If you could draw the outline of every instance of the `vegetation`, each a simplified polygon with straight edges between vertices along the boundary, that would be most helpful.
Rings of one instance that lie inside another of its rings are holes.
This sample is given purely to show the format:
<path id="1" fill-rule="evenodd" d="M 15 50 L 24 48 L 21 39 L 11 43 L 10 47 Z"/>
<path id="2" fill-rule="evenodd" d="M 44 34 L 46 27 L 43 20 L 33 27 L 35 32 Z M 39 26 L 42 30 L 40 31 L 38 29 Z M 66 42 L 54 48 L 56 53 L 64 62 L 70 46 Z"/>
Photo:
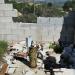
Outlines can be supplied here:
<path id="1" fill-rule="evenodd" d="M 12 19 L 16 22 L 28 22 L 33 23 L 37 22 L 37 17 L 41 16 L 42 17 L 54 17 L 58 16 L 59 17 L 65 15 L 65 13 L 64 12 L 60 12 L 62 11 L 62 7 L 60 11 L 60 8 L 61 7 L 57 7 L 52 4 L 53 3 L 43 4 L 45 3 L 40 4 L 26 3 L 18 3 L 14 1 L 16 0 L 8 1 L 10 0 L 5 0 L 6 3 L 13 3 L 13 7 L 19 11 L 22 15 L 20 15 L 17 17 Z"/>
<path id="2" fill-rule="evenodd" d="M 8 43 L 5 41 L 0 41 L 0 57 L 6 52 L 8 47 Z"/>
<path id="3" fill-rule="evenodd" d="M 70 7 L 71 8 L 75 11 L 75 1 L 73 0 L 71 1 L 67 1 L 64 5 L 63 7 L 64 11 L 69 11 Z"/>
<path id="4" fill-rule="evenodd" d="M 56 44 L 53 49 L 55 49 L 53 50 L 57 53 L 62 53 L 63 49 L 59 44 Z"/>
<path id="5" fill-rule="evenodd" d="M 49 43 L 49 49 L 52 48 L 54 48 L 56 46 L 55 42 L 53 43 Z"/>
<path id="6" fill-rule="evenodd" d="M 62 53 L 63 49 L 59 44 L 54 42 L 55 43 L 50 43 L 49 46 L 49 50 L 50 48 L 54 49 L 54 52 L 57 53 Z"/>
<path id="7" fill-rule="evenodd" d="M 15 22 L 23 22 L 32 23 L 36 23 L 36 19 L 37 19 L 36 15 L 30 14 L 25 14 L 22 16 L 20 16 L 13 18 L 14 23 Z"/>

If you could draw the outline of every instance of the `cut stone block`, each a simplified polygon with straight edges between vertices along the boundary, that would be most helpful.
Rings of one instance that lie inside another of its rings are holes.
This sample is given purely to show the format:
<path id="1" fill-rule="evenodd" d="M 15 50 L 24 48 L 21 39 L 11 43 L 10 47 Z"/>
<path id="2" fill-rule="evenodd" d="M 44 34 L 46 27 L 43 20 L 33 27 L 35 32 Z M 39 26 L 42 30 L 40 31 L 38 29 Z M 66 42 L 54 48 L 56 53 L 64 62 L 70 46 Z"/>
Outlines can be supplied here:
<path id="1" fill-rule="evenodd" d="M 0 17 L 0 22 L 13 22 L 11 17 Z"/>
<path id="2" fill-rule="evenodd" d="M 6 10 L 2 10 L 4 11 L 0 11 L 0 16 L 3 17 L 17 17 L 17 11 L 15 10 L 10 10 L 12 11 Z"/>
<path id="3" fill-rule="evenodd" d="M 0 10 L 13 10 L 13 8 L 12 4 L 0 4 Z"/>
<path id="4" fill-rule="evenodd" d="M 0 3 L 4 3 L 4 0 L 0 0 Z"/>

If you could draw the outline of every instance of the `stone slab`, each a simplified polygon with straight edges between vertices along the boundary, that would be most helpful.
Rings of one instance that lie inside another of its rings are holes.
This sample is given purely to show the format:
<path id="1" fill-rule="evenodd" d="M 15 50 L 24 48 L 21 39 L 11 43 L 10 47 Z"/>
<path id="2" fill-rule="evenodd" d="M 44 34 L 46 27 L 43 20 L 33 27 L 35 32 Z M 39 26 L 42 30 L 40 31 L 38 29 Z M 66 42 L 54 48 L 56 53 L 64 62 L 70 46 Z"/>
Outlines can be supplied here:
<path id="1" fill-rule="evenodd" d="M 0 22 L 8 22 L 6 23 L 10 22 L 13 22 L 11 17 L 0 17 Z"/>
<path id="2" fill-rule="evenodd" d="M 15 10 L 0 10 L 0 17 L 17 17 L 17 11 Z"/>
<path id="3" fill-rule="evenodd" d="M 0 3 L 4 3 L 4 0 L 0 0 Z"/>
<path id="4" fill-rule="evenodd" d="M 13 10 L 13 5 L 11 4 L 0 4 L 0 10 Z"/>

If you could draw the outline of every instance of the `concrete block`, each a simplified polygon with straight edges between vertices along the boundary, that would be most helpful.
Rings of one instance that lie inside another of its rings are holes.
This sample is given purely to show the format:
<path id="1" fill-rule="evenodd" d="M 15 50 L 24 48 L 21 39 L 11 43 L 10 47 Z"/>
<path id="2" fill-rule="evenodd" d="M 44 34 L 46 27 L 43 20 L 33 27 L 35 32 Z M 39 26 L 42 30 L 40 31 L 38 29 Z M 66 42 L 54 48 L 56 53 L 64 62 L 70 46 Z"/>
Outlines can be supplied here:
<path id="1" fill-rule="evenodd" d="M 3 16 L 4 12 L 0 10 L 0 16 Z"/>
<path id="2" fill-rule="evenodd" d="M 0 17 L 0 22 L 8 22 L 6 23 L 10 22 L 14 22 L 13 21 L 11 17 Z"/>
<path id="3" fill-rule="evenodd" d="M 37 23 L 39 23 L 44 24 L 49 23 L 49 17 L 45 18 L 47 17 L 38 17 L 37 19 Z"/>
<path id="4" fill-rule="evenodd" d="M 13 10 L 0 10 L 0 16 L 3 17 L 17 17 L 17 11 Z"/>
<path id="5" fill-rule="evenodd" d="M 50 23 L 46 23 L 46 25 L 44 24 L 38 23 L 40 24 L 36 23 L 13 23 L 12 18 L 10 17 L 0 17 L 0 34 L 3 34 L 1 35 L 0 36 L 2 37 L 0 39 L 15 40 L 13 41 L 20 40 L 25 40 L 25 38 L 31 35 L 33 39 L 33 40 L 40 41 L 46 41 L 44 42 L 51 41 L 55 41 L 53 40 L 57 41 L 59 38 L 62 26 L 63 25 L 56 25 L 55 27 L 55 31 L 54 28 L 54 24 L 52 23 L 48 24 Z M 9 15 L 7 16 L 12 15 L 9 13 L 13 13 L 11 11 L 9 12 L 5 13 Z M 53 22 L 53 17 L 52 20 L 49 21 Z M 0 14 L 1 16 L 2 14 L 3 13 Z M 6 11 L 8 10 L 3 10 Z M 57 23 L 56 20 L 55 22 Z"/>
<path id="6" fill-rule="evenodd" d="M 5 11 L 5 12 L 4 16 L 15 17 L 17 17 L 17 12 L 13 10 L 11 11 Z"/>
<path id="7" fill-rule="evenodd" d="M 0 4 L 0 10 L 13 10 L 13 8 L 12 4 Z"/>
<path id="8" fill-rule="evenodd" d="M 4 0 L 0 0 L 0 3 L 4 3 Z"/>

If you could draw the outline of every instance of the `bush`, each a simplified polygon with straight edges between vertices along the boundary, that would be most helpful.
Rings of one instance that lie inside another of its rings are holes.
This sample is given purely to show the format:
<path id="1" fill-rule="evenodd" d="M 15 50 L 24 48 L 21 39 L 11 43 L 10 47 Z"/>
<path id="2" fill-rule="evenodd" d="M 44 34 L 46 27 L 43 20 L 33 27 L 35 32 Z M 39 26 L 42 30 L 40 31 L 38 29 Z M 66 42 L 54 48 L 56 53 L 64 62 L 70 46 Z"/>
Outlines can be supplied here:
<path id="1" fill-rule="evenodd" d="M 59 44 L 54 42 L 55 43 L 50 43 L 49 46 L 49 50 L 50 48 L 54 49 L 54 52 L 57 53 L 62 53 L 63 49 Z"/>
<path id="2" fill-rule="evenodd" d="M 53 49 L 54 49 L 54 52 L 57 53 L 62 53 L 63 49 L 59 44 L 56 44 Z"/>
<path id="3" fill-rule="evenodd" d="M 52 50 L 55 46 L 56 45 L 55 42 L 54 43 L 50 43 L 49 45 L 49 49 L 52 48 Z"/>
<path id="4" fill-rule="evenodd" d="M 8 47 L 8 43 L 5 41 L 0 41 L 0 56 L 1 56 L 6 52 Z"/>
<path id="5" fill-rule="evenodd" d="M 29 23 L 36 23 L 37 21 L 37 16 L 36 16 L 32 14 L 24 14 L 23 16 L 15 17 L 13 19 L 14 22 L 18 22 Z"/>

